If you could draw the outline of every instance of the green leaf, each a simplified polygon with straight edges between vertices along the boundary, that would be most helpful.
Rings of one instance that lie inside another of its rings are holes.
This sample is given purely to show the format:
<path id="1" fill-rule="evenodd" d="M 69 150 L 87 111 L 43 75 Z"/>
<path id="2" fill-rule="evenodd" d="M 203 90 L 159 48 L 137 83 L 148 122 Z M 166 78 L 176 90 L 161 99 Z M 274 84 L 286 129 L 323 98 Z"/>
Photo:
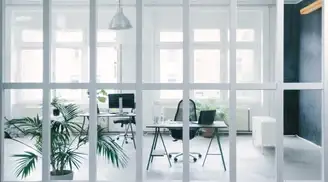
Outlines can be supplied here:
<path id="1" fill-rule="evenodd" d="M 104 103 L 106 102 L 107 98 L 107 97 L 102 96 L 98 96 L 97 98 L 99 102 Z"/>
<path id="2" fill-rule="evenodd" d="M 17 165 L 15 169 L 15 173 L 18 178 L 20 176 L 22 179 L 27 177 L 35 168 L 35 165 L 38 159 L 38 156 L 31 152 L 25 151 L 24 154 L 17 154 L 12 156 L 18 158 L 16 159 Z"/>
<path id="3" fill-rule="evenodd" d="M 112 138 L 107 135 L 105 129 L 98 125 L 98 131 L 97 150 L 98 154 L 102 155 L 103 156 L 116 167 L 122 167 L 122 168 L 126 167 L 126 166 L 128 162 L 128 157 L 122 147 L 117 144 Z"/>

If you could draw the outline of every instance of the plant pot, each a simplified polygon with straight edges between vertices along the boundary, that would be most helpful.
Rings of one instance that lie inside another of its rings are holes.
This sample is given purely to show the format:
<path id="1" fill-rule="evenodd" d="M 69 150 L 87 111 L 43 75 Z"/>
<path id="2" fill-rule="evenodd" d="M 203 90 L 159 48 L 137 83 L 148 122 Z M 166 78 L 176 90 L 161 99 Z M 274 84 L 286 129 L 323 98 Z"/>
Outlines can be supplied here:
<path id="1" fill-rule="evenodd" d="M 50 172 L 50 180 L 73 180 L 73 171 L 67 170 L 63 170 L 65 171 L 61 171 L 61 173 L 60 173 L 56 171 L 54 171 Z"/>
<path id="2" fill-rule="evenodd" d="M 59 116 L 60 115 L 60 111 L 57 109 L 53 109 L 53 115 L 55 116 Z"/>

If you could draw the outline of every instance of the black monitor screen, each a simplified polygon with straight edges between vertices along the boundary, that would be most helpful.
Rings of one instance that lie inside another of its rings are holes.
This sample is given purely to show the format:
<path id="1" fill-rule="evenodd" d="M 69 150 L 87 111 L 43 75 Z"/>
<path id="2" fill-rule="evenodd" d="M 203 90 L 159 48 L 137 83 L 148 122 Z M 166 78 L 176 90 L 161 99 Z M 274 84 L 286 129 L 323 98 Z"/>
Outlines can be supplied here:
<path id="1" fill-rule="evenodd" d="M 109 108 L 119 108 L 119 98 L 122 98 L 122 107 L 125 108 L 135 108 L 135 105 L 134 94 L 128 93 L 125 93 L 121 94 L 109 94 L 108 96 L 108 100 Z"/>

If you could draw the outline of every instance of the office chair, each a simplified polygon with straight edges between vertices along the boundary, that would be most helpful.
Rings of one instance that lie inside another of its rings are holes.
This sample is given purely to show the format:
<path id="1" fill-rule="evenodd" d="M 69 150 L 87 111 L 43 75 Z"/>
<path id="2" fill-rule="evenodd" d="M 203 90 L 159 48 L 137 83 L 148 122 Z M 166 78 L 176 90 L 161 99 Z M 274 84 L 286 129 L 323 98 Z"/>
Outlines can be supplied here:
<path id="1" fill-rule="evenodd" d="M 131 136 L 130 139 L 133 140 L 134 140 L 134 135 L 132 125 L 133 123 L 134 125 L 136 124 L 135 117 L 130 117 L 132 118 L 128 117 L 130 118 L 125 118 L 114 120 L 114 124 L 121 124 L 121 127 L 124 127 L 124 133 L 122 134 L 117 135 L 116 139 L 119 140 L 122 135 L 123 137 L 122 146 L 125 144 L 123 143 L 128 144 L 129 132 L 129 131 L 131 132 Z M 132 112 L 135 110 L 133 109 L 130 111 Z"/>
<path id="2" fill-rule="evenodd" d="M 196 106 L 194 101 L 190 99 L 189 100 L 189 121 L 197 121 Z M 179 140 L 183 140 L 183 130 L 182 128 L 180 129 L 169 129 L 171 133 L 172 138 L 174 139 L 173 141 L 175 142 Z M 174 121 L 183 121 L 183 100 L 181 100 L 178 104 L 176 113 L 174 119 Z M 193 139 L 196 135 L 199 129 L 200 128 L 190 128 L 190 131 L 189 140 Z M 198 158 L 193 155 L 197 154 L 199 159 L 200 158 L 203 156 L 199 153 L 193 152 L 191 152 L 190 151 L 189 156 L 192 157 L 194 162 L 198 161 L 197 160 L 197 159 Z M 172 154 L 178 154 L 174 157 L 174 161 L 177 162 L 178 160 L 177 156 L 178 157 L 183 155 L 183 153 L 169 153 L 169 158 L 172 158 Z"/>

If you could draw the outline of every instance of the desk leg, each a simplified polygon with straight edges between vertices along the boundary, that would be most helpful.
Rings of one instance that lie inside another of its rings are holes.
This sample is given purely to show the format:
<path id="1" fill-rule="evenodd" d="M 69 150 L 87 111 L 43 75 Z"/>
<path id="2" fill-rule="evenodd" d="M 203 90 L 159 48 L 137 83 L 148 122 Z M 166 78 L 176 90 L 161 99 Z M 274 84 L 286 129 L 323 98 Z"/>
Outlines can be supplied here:
<path id="1" fill-rule="evenodd" d="M 135 139 L 133 130 L 131 120 L 129 123 L 132 136 L 133 143 L 134 145 L 135 150 L 136 148 Z"/>
<path id="2" fill-rule="evenodd" d="M 215 133 L 217 140 L 221 155 L 222 162 L 224 167 L 225 172 L 226 171 L 226 167 L 224 159 L 224 155 L 223 154 L 221 145 L 219 135 L 218 128 L 215 128 Z"/>
<path id="3" fill-rule="evenodd" d="M 214 137 L 215 133 L 216 132 L 213 132 L 209 145 L 207 149 L 206 154 L 202 165 L 203 167 L 205 163 L 208 155 L 209 153 L 210 148 L 213 140 L 215 136 Z"/>
<path id="4" fill-rule="evenodd" d="M 153 157 L 153 152 L 155 149 L 154 148 L 156 140 L 157 142 L 158 134 L 158 128 L 155 128 L 155 132 L 151 148 L 148 161 L 147 166 L 146 170 L 147 169 L 148 171 L 150 163 Z"/>
<path id="5" fill-rule="evenodd" d="M 170 167 L 172 167 L 170 160 L 169 155 L 166 148 L 163 138 L 161 133 L 159 132 L 160 137 L 162 141 L 163 146 L 165 151 L 165 154 L 168 160 Z M 156 141 L 156 143 L 157 143 L 157 142 Z"/>
<path id="6" fill-rule="evenodd" d="M 155 142 L 153 150 L 155 150 L 157 146 L 158 135 L 155 140 Z M 160 128 L 158 128 L 158 134 L 160 134 Z M 153 162 L 153 158 L 152 157 L 151 162 Z"/>

